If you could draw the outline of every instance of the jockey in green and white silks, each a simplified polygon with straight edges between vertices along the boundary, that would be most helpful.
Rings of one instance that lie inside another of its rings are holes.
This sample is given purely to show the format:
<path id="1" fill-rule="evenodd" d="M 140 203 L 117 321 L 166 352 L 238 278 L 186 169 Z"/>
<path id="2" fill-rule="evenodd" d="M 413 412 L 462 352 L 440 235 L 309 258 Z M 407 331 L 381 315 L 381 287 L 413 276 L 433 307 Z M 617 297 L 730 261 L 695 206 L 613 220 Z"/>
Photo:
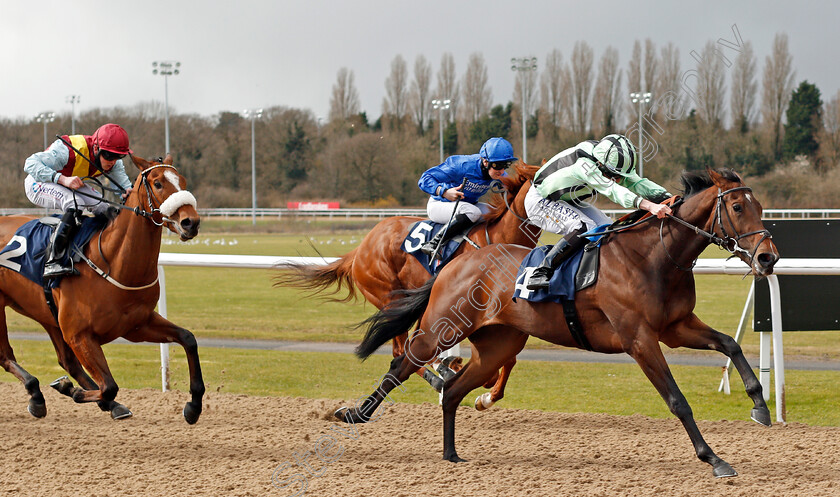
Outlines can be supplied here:
<path id="1" fill-rule="evenodd" d="M 652 181 L 639 176 L 634 170 L 637 159 L 636 149 L 625 136 L 612 134 L 599 141 L 586 141 L 559 153 L 546 162 L 536 174 L 533 184 L 526 195 L 525 206 L 529 221 L 545 230 L 565 236 L 549 252 L 541 265 L 534 273 L 528 285 L 529 289 L 546 288 L 554 270 L 564 258 L 586 242 L 580 235 L 591 229 L 610 222 L 608 217 L 587 201 L 600 194 L 625 208 L 641 208 L 661 218 L 671 213 L 670 207 L 658 203 L 671 196 L 665 189 Z"/>

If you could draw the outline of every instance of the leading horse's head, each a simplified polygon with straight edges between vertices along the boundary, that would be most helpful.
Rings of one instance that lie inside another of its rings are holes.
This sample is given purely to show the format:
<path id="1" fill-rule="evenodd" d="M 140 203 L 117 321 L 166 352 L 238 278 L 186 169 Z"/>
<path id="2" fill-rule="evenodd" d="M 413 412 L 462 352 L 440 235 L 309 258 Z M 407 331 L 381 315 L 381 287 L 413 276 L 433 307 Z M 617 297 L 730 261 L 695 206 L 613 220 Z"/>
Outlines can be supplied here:
<path id="1" fill-rule="evenodd" d="M 708 188 L 715 199 L 715 206 L 712 219 L 713 233 L 720 238 L 720 245 L 742 260 L 750 266 L 756 277 L 763 277 L 772 274 L 774 265 L 779 260 L 779 253 L 761 219 L 763 209 L 750 188 L 744 185 L 740 176 L 730 169 L 709 170 L 704 173 L 685 173 L 682 178 L 687 197 L 702 187 Z"/>
<path id="2" fill-rule="evenodd" d="M 527 188 L 523 189 L 534 177 L 540 166 L 533 166 L 520 161 L 514 166 L 514 170 L 499 180 L 512 199 L 517 197 L 520 193 L 524 196 L 527 192 Z M 506 201 L 502 195 L 496 195 L 490 202 L 490 211 L 482 217 L 490 224 L 498 221 L 508 211 L 508 203 L 513 202 L 510 199 Z"/>
<path id="3" fill-rule="evenodd" d="M 196 209 L 196 201 L 194 197 L 186 188 L 186 179 L 178 173 L 177 169 L 172 164 L 172 158 L 169 154 L 162 162 L 154 161 L 148 161 L 139 157 L 132 155 L 132 161 L 140 170 L 140 174 L 134 185 L 134 193 L 126 203 L 127 206 L 136 207 L 148 213 L 147 214 L 156 225 L 166 225 L 168 229 L 178 235 L 182 241 L 190 240 L 198 234 L 200 219 Z"/>

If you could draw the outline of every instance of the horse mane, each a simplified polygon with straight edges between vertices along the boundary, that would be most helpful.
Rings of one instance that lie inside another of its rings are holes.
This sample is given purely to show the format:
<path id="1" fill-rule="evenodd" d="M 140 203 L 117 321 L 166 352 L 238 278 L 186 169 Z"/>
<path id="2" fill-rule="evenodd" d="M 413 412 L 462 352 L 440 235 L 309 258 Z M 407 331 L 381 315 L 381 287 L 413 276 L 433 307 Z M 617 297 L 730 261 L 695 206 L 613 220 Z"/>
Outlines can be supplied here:
<path id="1" fill-rule="evenodd" d="M 684 171 L 681 176 L 683 197 L 687 198 L 702 191 L 714 186 L 709 174 L 709 170 L 701 171 Z M 737 183 L 743 183 L 741 178 L 734 170 L 727 168 L 715 169 L 715 172 L 722 176 L 726 180 Z"/>
<path id="2" fill-rule="evenodd" d="M 518 194 L 519 190 L 529 181 L 533 179 L 540 166 L 529 165 L 519 161 L 515 166 L 514 173 L 503 177 L 499 180 L 504 186 L 507 191 L 514 197 Z M 503 194 L 496 194 L 490 201 L 490 211 L 482 217 L 489 224 L 497 222 L 507 211 L 507 206 L 504 199 Z"/>

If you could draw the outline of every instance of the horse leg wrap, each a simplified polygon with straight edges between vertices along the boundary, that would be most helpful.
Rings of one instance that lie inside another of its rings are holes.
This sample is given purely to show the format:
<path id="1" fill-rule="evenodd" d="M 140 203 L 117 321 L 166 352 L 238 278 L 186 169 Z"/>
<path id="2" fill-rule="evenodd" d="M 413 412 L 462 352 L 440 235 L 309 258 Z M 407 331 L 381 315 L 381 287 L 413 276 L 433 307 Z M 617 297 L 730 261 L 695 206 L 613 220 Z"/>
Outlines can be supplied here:
<path id="1" fill-rule="evenodd" d="M 423 377 L 437 392 L 442 392 L 444 381 L 427 368 L 424 368 Z"/>
<path id="2" fill-rule="evenodd" d="M 482 411 L 488 409 L 496 402 L 492 400 L 492 396 L 490 392 L 485 392 L 485 393 L 477 397 L 475 401 L 475 407 L 478 411 Z"/>
<path id="3" fill-rule="evenodd" d="M 435 366 L 436 371 L 438 372 L 445 382 L 446 381 L 455 376 L 456 373 L 451 369 L 442 361 Z"/>

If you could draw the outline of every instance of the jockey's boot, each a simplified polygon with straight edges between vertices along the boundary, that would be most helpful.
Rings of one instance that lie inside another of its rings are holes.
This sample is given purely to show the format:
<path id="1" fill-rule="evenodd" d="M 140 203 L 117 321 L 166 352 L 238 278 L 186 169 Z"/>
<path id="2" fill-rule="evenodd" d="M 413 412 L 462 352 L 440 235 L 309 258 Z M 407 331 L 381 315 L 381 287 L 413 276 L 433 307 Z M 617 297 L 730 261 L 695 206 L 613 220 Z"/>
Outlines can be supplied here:
<path id="1" fill-rule="evenodd" d="M 61 262 L 78 227 L 77 212 L 76 208 L 69 208 L 63 215 L 52 236 L 44 268 L 44 278 L 49 279 L 70 274 L 78 274 L 69 262 L 67 266 L 62 265 Z"/>
<path id="2" fill-rule="evenodd" d="M 568 234 L 550 249 L 539 266 L 532 274 L 527 285 L 527 289 L 532 290 L 547 288 L 554 272 L 567 257 L 575 252 L 579 248 L 588 243 L 588 239 L 579 236 L 587 231 L 586 227 L 582 226 L 581 228 Z"/>
<path id="3" fill-rule="evenodd" d="M 427 255 L 431 256 L 440 244 L 442 244 L 464 232 L 474 224 L 466 214 L 456 214 L 449 224 L 441 229 L 432 239 L 421 246 L 420 250 Z"/>

